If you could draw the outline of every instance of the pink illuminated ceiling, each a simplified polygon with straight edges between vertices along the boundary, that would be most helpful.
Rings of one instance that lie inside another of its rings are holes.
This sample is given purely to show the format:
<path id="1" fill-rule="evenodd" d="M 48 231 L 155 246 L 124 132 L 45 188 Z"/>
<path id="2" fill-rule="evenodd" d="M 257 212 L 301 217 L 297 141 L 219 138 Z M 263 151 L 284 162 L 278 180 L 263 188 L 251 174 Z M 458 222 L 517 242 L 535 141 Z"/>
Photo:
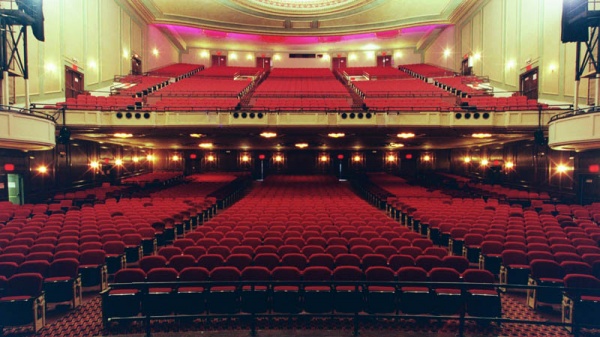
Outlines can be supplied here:
<path id="1" fill-rule="evenodd" d="M 168 24 L 158 24 L 154 26 L 185 41 L 188 48 L 216 48 L 237 49 L 252 48 L 258 45 L 265 49 L 269 49 L 274 51 L 311 49 L 317 46 L 320 51 L 345 50 L 382 49 L 412 48 L 420 41 L 434 33 L 438 33 L 449 25 L 435 24 L 369 33 L 320 36 L 293 36 L 271 35 L 228 32 Z"/>
<path id="2" fill-rule="evenodd" d="M 454 24 L 461 15 L 465 15 L 479 0 L 271 0 L 117 0 L 135 11 L 149 23 L 158 26 L 183 48 L 234 48 L 239 50 L 255 48 L 257 44 L 274 51 L 308 49 L 318 45 L 323 51 L 345 49 L 361 50 L 368 38 L 379 48 L 415 48 L 426 44 L 430 35 Z"/>

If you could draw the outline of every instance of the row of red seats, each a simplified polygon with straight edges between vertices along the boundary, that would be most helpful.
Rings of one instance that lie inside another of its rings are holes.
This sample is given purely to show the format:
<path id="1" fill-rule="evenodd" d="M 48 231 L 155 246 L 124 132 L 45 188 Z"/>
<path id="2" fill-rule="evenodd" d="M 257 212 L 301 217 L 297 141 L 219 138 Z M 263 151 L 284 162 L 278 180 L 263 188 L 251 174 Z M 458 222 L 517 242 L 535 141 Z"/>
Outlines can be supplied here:
<path id="1" fill-rule="evenodd" d="M 279 266 L 291 266 L 301 270 L 313 266 L 319 266 L 331 269 L 342 266 L 354 266 L 365 270 L 374 266 L 384 266 L 396 271 L 403 267 L 412 266 L 421 267 L 428 271 L 435 267 L 442 267 L 451 268 L 461 272 L 469 268 L 469 262 L 464 256 L 441 256 L 440 252 L 435 253 L 435 249 L 430 249 L 426 254 L 409 254 L 397 253 L 388 255 L 373 253 L 362 254 L 351 252 L 333 254 L 327 253 L 317 253 L 307 254 L 291 247 L 280 247 L 279 253 L 257 247 L 255 254 L 245 253 L 246 249 L 235 247 L 230 251 L 225 247 L 214 246 L 208 249 L 198 246 L 188 246 L 183 250 L 173 247 L 165 247 L 160 249 L 158 255 L 144 256 L 139 261 L 138 266 L 146 272 L 155 268 L 171 267 L 177 270 L 181 270 L 188 267 L 200 266 L 210 270 L 223 266 L 230 266 L 241 270 L 248 266 L 260 266 L 271 270 Z M 259 247 L 271 248 L 266 246 Z"/>
<path id="2" fill-rule="evenodd" d="M 263 312 L 296 313 L 303 311 L 310 313 L 356 313 L 360 311 L 394 313 L 399 311 L 410 314 L 418 313 L 457 314 L 466 306 L 467 314 L 491 317 L 501 317 L 500 293 L 492 286 L 493 276 L 482 270 L 469 270 L 461 274 L 450 268 L 435 268 L 428 272 L 418 267 L 401 268 L 397 273 L 385 267 L 371 267 L 365 272 L 353 266 L 342 266 L 331 270 L 321 267 L 310 267 L 303 271 L 290 267 L 277 267 L 271 271 L 261 267 L 246 267 L 241 271 L 232 267 L 219 267 L 209 271 L 200 267 L 187 268 L 179 272 L 170 268 L 159 268 L 146 273 L 140 269 L 123 270 L 115 276 L 116 285 L 103 298 L 105 323 L 112 317 L 138 316 L 141 312 L 153 315 L 167 315 L 176 313 L 199 314 L 205 312 L 211 313 L 232 314 L 239 312 L 259 313 Z M 435 286 L 435 282 L 474 283 L 490 283 L 486 288 L 465 285 L 467 297 L 463 300 L 460 285 Z M 340 284 L 330 285 L 326 283 L 335 281 L 376 282 L 401 282 L 397 285 L 363 286 L 359 284 Z M 180 287 L 152 287 L 152 282 L 206 282 L 201 285 L 184 284 Z M 141 290 L 126 284 L 137 282 L 150 282 L 150 293 L 142 295 Z M 253 287 L 230 285 L 233 281 L 260 282 L 267 284 Z M 415 285 L 401 284 L 405 282 L 432 282 L 431 284 Z M 290 285 L 270 285 L 269 281 L 283 281 Z M 225 286 L 218 283 L 229 282 Z"/>
<path id="3" fill-rule="evenodd" d="M 401 71 L 396 68 L 390 67 L 349 67 L 338 70 L 345 76 L 363 76 L 370 79 L 407 78 L 411 76 L 406 73 Z"/>
<path id="4" fill-rule="evenodd" d="M 206 97 L 200 98 L 196 97 L 176 98 L 167 97 L 169 98 L 163 98 L 155 103 L 154 105 L 149 106 L 150 109 L 158 111 L 202 111 L 208 109 L 219 109 L 232 110 L 236 108 L 240 102 L 239 98 L 235 97 Z"/>
<path id="5" fill-rule="evenodd" d="M 58 107 L 63 107 L 67 109 L 82 110 L 92 110 L 111 111 L 115 110 L 128 109 L 132 110 L 142 106 L 141 99 L 137 98 L 122 96 L 102 96 L 80 95 L 76 98 L 69 98 L 64 102 L 60 102 L 55 105 Z"/>
<path id="6" fill-rule="evenodd" d="M 149 75 L 156 76 L 162 76 L 178 78 L 196 73 L 204 69 L 204 65 L 181 63 L 176 64 L 168 65 L 148 72 Z"/>
<path id="7" fill-rule="evenodd" d="M 410 79 L 391 79 L 383 80 L 361 81 L 355 81 L 351 83 L 351 87 L 364 98 L 378 98 L 409 97 L 438 97 L 451 96 L 451 94 L 433 85 L 419 79 L 408 78 Z"/>
<path id="8" fill-rule="evenodd" d="M 454 72 L 444 68 L 438 66 L 427 64 L 405 64 L 398 67 L 402 70 L 414 76 L 418 76 L 424 79 L 426 78 L 437 77 L 453 76 Z"/>
<path id="9" fill-rule="evenodd" d="M 324 79 L 329 78 L 333 79 L 334 77 L 332 71 L 328 68 L 272 68 L 270 71 L 269 78 L 322 78 Z"/>
<path id="10" fill-rule="evenodd" d="M 254 82 L 250 81 L 239 81 L 232 79 L 213 78 L 207 77 L 203 78 L 193 77 L 183 79 L 164 88 L 158 92 L 153 93 L 151 96 L 159 99 L 176 96 L 190 97 L 199 96 L 207 96 L 240 97 L 244 94 L 253 86 Z"/>
<path id="11" fill-rule="evenodd" d="M 207 68 L 202 71 L 195 74 L 195 77 L 228 77 L 232 79 L 237 76 L 249 76 L 260 77 L 264 71 L 264 68 L 252 67 L 243 67 L 227 66 L 225 67 L 211 67 Z"/>

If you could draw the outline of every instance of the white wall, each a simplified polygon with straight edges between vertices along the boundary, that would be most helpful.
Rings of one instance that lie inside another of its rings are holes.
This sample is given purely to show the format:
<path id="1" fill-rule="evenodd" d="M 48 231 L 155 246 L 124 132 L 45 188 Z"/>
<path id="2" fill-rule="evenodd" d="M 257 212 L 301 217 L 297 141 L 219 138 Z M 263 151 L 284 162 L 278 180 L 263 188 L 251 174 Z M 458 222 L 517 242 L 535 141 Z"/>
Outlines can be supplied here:
<path id="1" fill-rule="evenodd" d="M 138 17 L 133 17 L 113 0 L 47 0 L 43 2 L 44 14 L 45 42 L 39 42 L 33 36 L 30 29 L 28 30 L 29 88 L 32 103 L 48 100 L 64 99 L 64 79 L 65 67 L 75 68 L 84 75 L 85 89 L 90 90 L 106 87 L 111 84 L 115 75 L 126 74 L 130 71 L 130 51 L 141 52 L 144 44 L 143 25 Z M 25 92 L 24 79 L 18 76 L 15 81 L 15 89 L 18 101 L 23 103 Z"/>
<path id="2" fill-rule="evenodd" d="M 424 63 L 436 65 L 456 71 L 458 66 L 455 61 L 461 57 L 455 45 L 455 26 L 447 26 L 440 34 L 436 40 L 429 45 L 424 54 Z"/>
<path id="3" fill-rule="evenodd" d="M 180 57 L 180 51 L 159 29 L 149 24 L 146 31 L 147 37 L 147 42 L 143 62 L 143 67 L 144 71 L 147 71 L 175 63 L 181 62 Z"/>
<path id="4" fill-rule="evenodd" d="M 447 29 L 429 46 L 425 54 L 425 63 L 438 64 L 440 52 L 447 46 L 453 46 L 451 55 L 454 59 L 448 62 L 453 65 L 455 70 L 459 70 L 462 56 L 466 54 L 474 55 L 479 54 L 482 58 L 473 62 L 473 70 L 476 75 L 488 76 L 494 86 L 511 91 L 519 90 L 519 76 L 526 71 L 527 67 L 539 67 L 539 93 L 541 98 L 563 101 L 572 101 L 574 87 L 575 43 L 565 44 L 561 43 L 561 25 L 562 1 L 530 0 L 487 0 L 466 17 L 458 21 L 453 30 Z M 587 95 L 587 80 L 581 80 L 581 97 Z"/>

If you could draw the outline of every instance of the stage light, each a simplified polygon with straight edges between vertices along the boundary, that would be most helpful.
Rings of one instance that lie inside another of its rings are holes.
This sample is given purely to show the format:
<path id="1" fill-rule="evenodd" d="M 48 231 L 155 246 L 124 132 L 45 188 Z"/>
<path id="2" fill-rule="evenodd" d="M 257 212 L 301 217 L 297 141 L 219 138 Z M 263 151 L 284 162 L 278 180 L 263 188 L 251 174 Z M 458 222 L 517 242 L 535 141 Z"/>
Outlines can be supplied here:
<path id="1" fill-rule="evenodd" d="M 40 173 L 43 174 L 47 173 L 48 169 L 46 166 L 42 165 L 38 167 L 37 168 L 36 170 Z"/>

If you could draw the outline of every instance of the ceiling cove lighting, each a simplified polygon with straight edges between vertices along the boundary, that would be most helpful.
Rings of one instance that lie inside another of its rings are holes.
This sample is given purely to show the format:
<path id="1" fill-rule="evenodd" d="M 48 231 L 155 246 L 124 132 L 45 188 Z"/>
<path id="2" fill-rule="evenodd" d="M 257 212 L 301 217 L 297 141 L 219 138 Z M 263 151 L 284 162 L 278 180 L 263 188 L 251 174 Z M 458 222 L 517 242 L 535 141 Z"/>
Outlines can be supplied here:
<path id="1" fill-rule="evenodd" d="M 211 143 L 200 143 L 199 146 L 200 148 L 209 149 L 207 148 L 212 148 L 213 146 L 213 144 Z"/>
<path id="2" fill-rule="evenodd" d="M 400 143 L 390 143 L 389 146 L 393 148 L 399 148 L 404 147 L 404 144 Z"/>
<path id="3" fill-rule="evenodd" d="M 197 133 L 193 133 L 189 135 L 191 136 L 189 137 L 196 138 L 200 138 L 204 136 L 203 134 Z"/>
<path id="4" fill-rule="evenodd" d="M 329 133 L 328 136 L 332 138 L 338 138 L 345 137 L 345 133 L 344 133 L 338 132 L 340 133 Z"/>
<path id="5" fill-rule="evenodd" d="M 277 136 L 277 133 L 273 132 L 263 132 L 259 135 L 265 138 L 273 138 Z"/>
<path id="6" fill-rule="evenodd" d="M 117 138 L 129 138 L 133 137 L 133 134 L 129 133 L 115 133 L 113 136 Z"/>
<path id="7" fill-rule="evenodd" d="M 493 136 L 489 133 L 473 133 L 472 136 L 474 138 L 489 138 Z"/>

